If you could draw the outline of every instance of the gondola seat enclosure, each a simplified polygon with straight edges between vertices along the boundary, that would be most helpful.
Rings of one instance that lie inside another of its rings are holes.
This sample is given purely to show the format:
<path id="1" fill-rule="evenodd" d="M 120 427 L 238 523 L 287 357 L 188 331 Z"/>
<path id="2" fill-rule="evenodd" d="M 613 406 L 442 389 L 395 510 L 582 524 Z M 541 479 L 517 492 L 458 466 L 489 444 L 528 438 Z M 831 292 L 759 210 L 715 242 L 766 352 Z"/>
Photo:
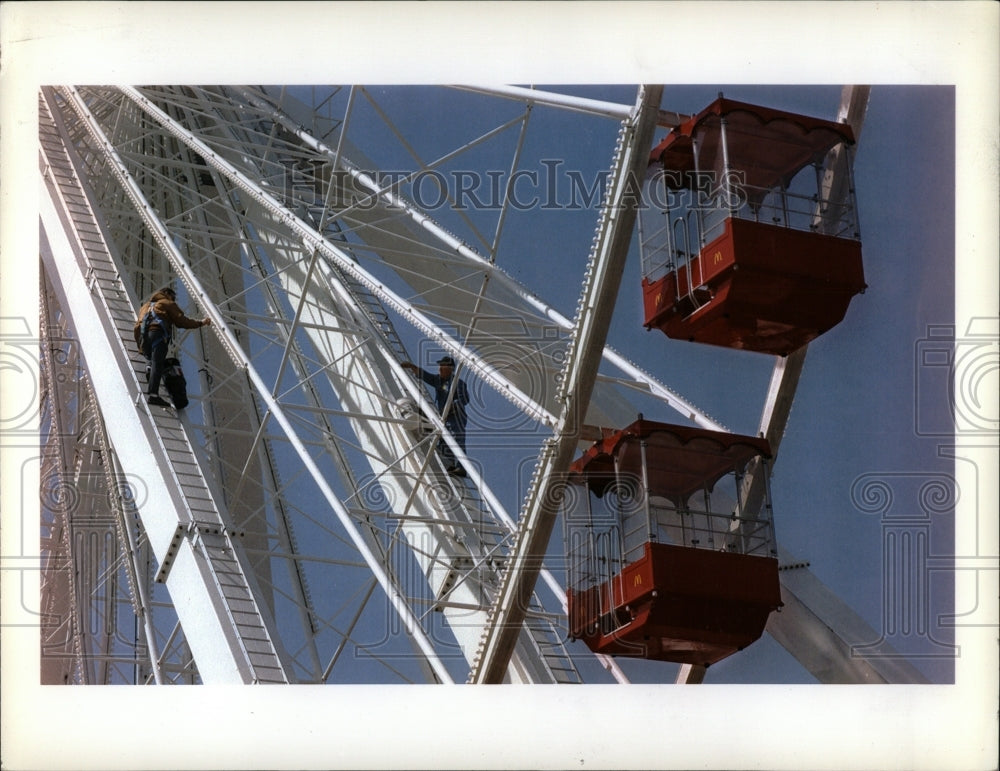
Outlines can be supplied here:
<path id="1" fill-rule="evenodd" d="M 842 321 L 852 297 L 866 289 L 852 177 L 853 132 L 848 125 L 721 98 L 673 130 L 652 150 L 640 216 L 640 244 L 643 262 L 644 326 L 661 330 L 672 338 L 778 355 L 790 354 Z"/>
<path id="2" fill-rule="evenodd" d="M 573 463 L 563 511 L 568 573 L 568 608 L 570 637 L 583 640 L 594 652 L 707 666 L 746 647 L 761 636 L 769 614 L 781 605 L 766 465 L 771 450 L 764 439 L 641 420 L 623 429 L 609 432 Z"/>

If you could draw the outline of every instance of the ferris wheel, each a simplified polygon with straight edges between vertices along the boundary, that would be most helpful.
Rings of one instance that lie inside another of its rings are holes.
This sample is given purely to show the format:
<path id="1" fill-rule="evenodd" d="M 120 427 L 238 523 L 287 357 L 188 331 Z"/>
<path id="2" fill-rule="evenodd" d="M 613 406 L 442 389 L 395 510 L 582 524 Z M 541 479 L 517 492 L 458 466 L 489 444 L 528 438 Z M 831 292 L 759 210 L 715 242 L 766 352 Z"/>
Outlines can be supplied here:
<path id="1" fill-rule="evenodd" d="M 849 151 L 864 119 L 867 89 L 846 87 L 835 119 L 799 119 L 764 108 L 719 100 L 694 117 L 661 109 L 662 88 L 639 87 L 633 101 L 505 86 L 505 88 L 44 87 L 40 92 L 43 610 L 56 621 L 43 631 L 42 682 L 526 682 L 700 681 L 708 664 L 751 644 L 766 628 L 793 653 L 836 680 L 911 680 L 920 677 L 897 660 L 868 663 L 816 638 L 835 634 L 809 599 L 778 586 L 779 551 L 767 502 L 768 461 L 777 453 L 808 343 L 835 323 L 862 284 Z M 606 343 L 637 220 L 647 327 L 718 346 L 753 350 L 774 365 L 757 436 L 739 435 Z M 831 244 L 831 263 L 858 265 L 839 281 L 839 309 L 792 308 L 791 318 L 763 319 L 751 263 L 739 262 L 754 225 Z M 679 623 L 639 571 L 640 554 L 723 561 L 723 595 L 748 574 L 724 572 L 736 556 L 753 573 L 766 564 L 762 595 Z M 147 361 L 135 346 L 134 327 L 141 305 L 169 286 L 189 314 L 212 322 L 192 331 L 175 328 L 171 348 L 191 401 L 185 408 L 147 403 Z M 448 358 L 468 388 L 468 405 L 454 387 L 437 403 L 424 381 Z M 727 182 L 754 168 L 738 189 L 710 189 L 721 216 L 697 203 L 706 172 Z M 736 637 L 714 627 L 750 604 L 758 609 Z M 760 163 L 760 142 L 797 149 L 791 160 L 777 151 Z M 698 478 L 663 481 L 681 465 Z M 465 409 L 468 437 L 456 429 L 455 412 Z M 753 137 L 753 127 L 796 126 Z M 815 189 L 797 189 L 803 168 Z"/>

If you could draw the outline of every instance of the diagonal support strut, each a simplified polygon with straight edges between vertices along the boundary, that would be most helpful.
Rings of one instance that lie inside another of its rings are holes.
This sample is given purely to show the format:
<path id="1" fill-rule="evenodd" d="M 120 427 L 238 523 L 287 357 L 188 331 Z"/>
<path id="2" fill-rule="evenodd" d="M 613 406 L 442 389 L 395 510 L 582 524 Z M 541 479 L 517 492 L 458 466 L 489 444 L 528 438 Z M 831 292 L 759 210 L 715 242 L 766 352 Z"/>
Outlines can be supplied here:
<path id="1" fill-rule="evenodd" d="M 612 175 L 613 182 L 601 213 L 595 245 L 573 329 L 573 336 L 564 371 L 560 399 L 562 406 L 553 435 L 543 447 L 519 523 L 517 537 L 504 576 L 469 677 L 471 683 L 498 683 L 503 680 L 539 572 L 562 498 L 563 478 L 574 454 L 602 354 L 635 223 L 639 198 L 637 181 L 644 175 L 662 93 L 661 86 L 642 86 L 630 116 L 623 123 Z"/>

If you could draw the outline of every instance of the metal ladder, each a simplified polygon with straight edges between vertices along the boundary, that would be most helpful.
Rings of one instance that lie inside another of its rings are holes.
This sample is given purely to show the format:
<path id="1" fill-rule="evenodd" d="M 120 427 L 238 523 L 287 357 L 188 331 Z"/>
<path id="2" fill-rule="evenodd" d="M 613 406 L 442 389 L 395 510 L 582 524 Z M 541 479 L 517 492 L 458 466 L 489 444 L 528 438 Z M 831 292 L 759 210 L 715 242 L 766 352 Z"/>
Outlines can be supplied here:
<path id="1" fill-rule="evenodd" d="M 505 527 L 499 522 L 470 479 L 456 477 L 439 472 L 435 475 L 441 481 L 446 480 L 458 494 L 457 499 L 468 522 L 477 526 L 475 542 L 469 536 L 463 539 L 472 559 L 461 557 L 457 559 L 452 580 L 446 581 L 443 588 L 445 593 L 461 573 L 470 569 L 477 555 L 491 555 L 478 567 L 479 579 L 490 605 L 499 582 L 500 573 L 505 567 L 507 550 L 501 547 L 504 540 L 510 537 Z M 524 623 L 525 641 L 545 663 L 556 683 L 582 683 L 582 679 L 564 644 L 564 638 L 557 626 L 544 616 L 544 608 L 534 592 L 531 598 L 530 612 Z M 400 361 L 408 360 L 408 355 L 389 314 L 379 299 L 365 286 L 332 263 L 327 261 L 328 268 L 335 272 L 362 309 L 387 346 Z M 324 224 L 323 232 L 327 237 L 346 244 L 347 240 L 335 219 Z M 307 217 L 315 226 L 319 223 L 325 208 L 321 206 L 307 207 Z"/>
<path id="2" fill-rule="evenodd" d="M 495 590 L 499 582 L 499 572 L 505 566 L 507 550 L 500 546 L 509 536 L 482 497 L 470 478 L 459 478 L 448 475 L 438 475 L 447 479 L 459 494 L 459 500 L 470 522 L 478 526 L 476 544 L 465 543 L 472 553 L 496 555 L 488 558 L 479 571 L 482 584 L 491 604 Z M 582 679 L 563 643 L 563 636 L 555 625 L 543 615 L 544 611 L 537 595 L 533 593 L 529 613 L 524 624 L 528 645 L 534 647 L 536 654 L 544 660 L 556 683 L 582 683 Z M 388 314 L 379 300 L 362 285 L 347 276 L 343 276 L 345 283 L 400 361 L 406 359 L 405 351 Z"/>
<path id="3" fill-rule="evenodd" d="M 328 269 L 335 273 L 363 310 L 374 327 L 381 335 L 384 341 L 399 361 L 403 361 L 408 358 L 405 348 L 383 304 L 369 289 L 356 279 L 343 271 L 331 260 L 324 260 Z M 323 226 L 322 232 L 329 238 L 349 246 L 340 226 L 336 220 L 331 220 Z M 325 207 L 308 207 L 306 219 L 318 228 Z"/>
<path id="4" fill-rule="evenodd" d="M 531 600 L 523 626 L 548 668 L 553 674 L 556 684 L 582 684 L 583 681 L 565 645 L 565 636 L 554 622 L 538 614 L 543 611 L 536 594 L 532 594 Z"/>
<path id="5" fill-rule="evenodd" d="M 43 176 L 61 200 L 65 215 L 69 218 L 79 260 L 90 290 L 114 325 L 120 355 L 128 358 L 134 375 L 139 416 L 152 422 L 156 441 L 150 449 L 169 470 L 183 504 L 174 538 L 175 544 L 187 537 L 204 558 L 214 578 L 216 593 L 232 625 L 231 629 L 243 654 L 250 681 L 260 683 L 285 683 L 289 681 L 257 602 L 245 567 L 246 559 L 231 527 L 227 527 L 207 483 L 185 430 L 174 413 L 161 408 L 151 408 L 143 402 L 140 376 L 145 373 L 146 360 L 135 349 L 133 334 L 135 311 L 90 202 L 44 95 L 39 100 L 40 165 Z M 170 560 L 163 560 L 156 579 L 164 582 L 170 568 Z"/>

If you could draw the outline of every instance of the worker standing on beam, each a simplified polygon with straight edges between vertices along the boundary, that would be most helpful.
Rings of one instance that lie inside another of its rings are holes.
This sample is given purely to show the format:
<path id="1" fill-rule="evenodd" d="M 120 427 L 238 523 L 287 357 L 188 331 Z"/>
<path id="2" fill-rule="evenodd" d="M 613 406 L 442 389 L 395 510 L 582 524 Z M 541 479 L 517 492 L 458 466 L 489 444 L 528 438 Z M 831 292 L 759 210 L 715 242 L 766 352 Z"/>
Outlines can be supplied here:
<path id="1" fill-rule="evenodd" d="M 402 362 L 401 366 L 419 375 L 422 380 L 434 390 L 435 402 L 445 424 L 464 454 L 467 417 L 466 406 L 470 400 L 465 382 L 454 376 L 455 362 L 450 356 L 445 356 L 438 361 L 439 370 L 438 374 L 431 373 L 410 362 Z M 451 449 L 444 443 L 440 443 L 440 452 L 446 464 L 448 473 L 457 476 L 466 476 L 466 471 L 455 457 Z"/>

